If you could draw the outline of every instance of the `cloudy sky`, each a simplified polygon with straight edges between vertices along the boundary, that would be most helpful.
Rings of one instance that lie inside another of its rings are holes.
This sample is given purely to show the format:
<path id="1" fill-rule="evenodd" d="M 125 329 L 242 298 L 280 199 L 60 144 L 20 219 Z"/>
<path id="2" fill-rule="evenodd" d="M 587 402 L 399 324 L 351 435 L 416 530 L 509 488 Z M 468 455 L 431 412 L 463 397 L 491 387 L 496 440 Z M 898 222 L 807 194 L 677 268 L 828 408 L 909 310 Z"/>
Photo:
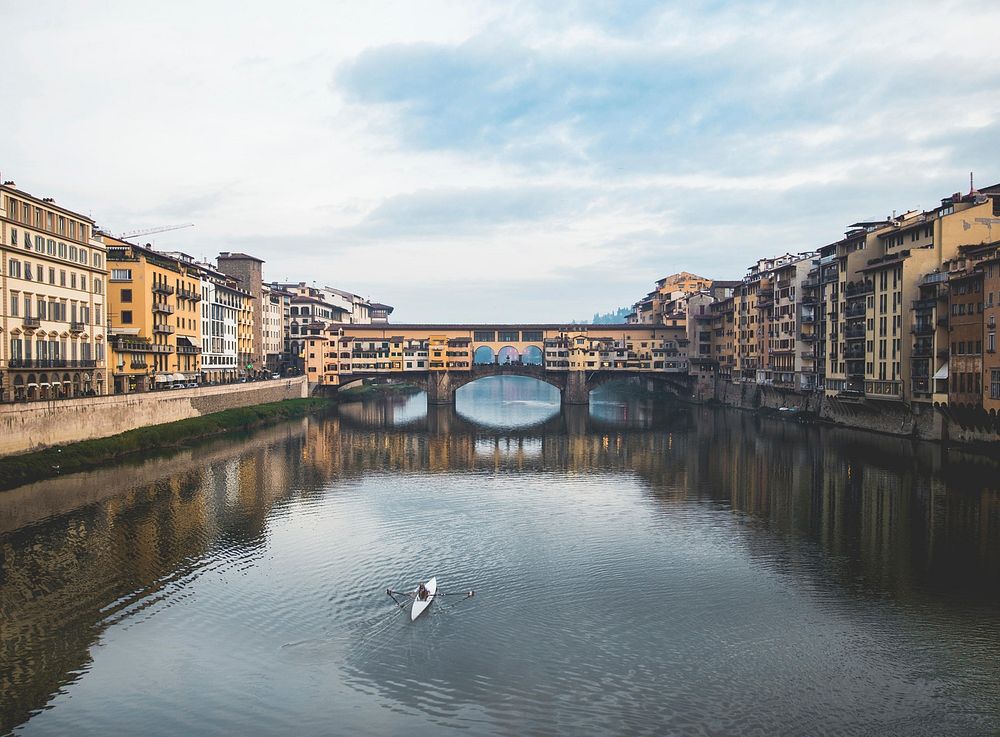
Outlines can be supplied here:
<path id="1" fill-rule="evenodd" d="M 0 0 L 4 51 L 0 69 L 0 173 L 27 191 L 89 214 L 112 232 L 190 222 L 197 227 L 147 237 L 158 248 L 212 257 L 221 250 L 245 250 L 266 259 L 265 278 L 335 285 L 396 305 L 395 321 L 537 321 L 579 319 L 633 302 L 660 277 L 681 269 L 719 278 L 738 278 L 756 257 L 808 250 L 836 239 L 850 221 L 935 205 L 942 196 L 967 188 L 970 169 L 980 186 L 1000 182 L 1000 7 L 990 3 L 908 2 L 765 3 L 601 1 L 473 2 L 65 2 Z"/>

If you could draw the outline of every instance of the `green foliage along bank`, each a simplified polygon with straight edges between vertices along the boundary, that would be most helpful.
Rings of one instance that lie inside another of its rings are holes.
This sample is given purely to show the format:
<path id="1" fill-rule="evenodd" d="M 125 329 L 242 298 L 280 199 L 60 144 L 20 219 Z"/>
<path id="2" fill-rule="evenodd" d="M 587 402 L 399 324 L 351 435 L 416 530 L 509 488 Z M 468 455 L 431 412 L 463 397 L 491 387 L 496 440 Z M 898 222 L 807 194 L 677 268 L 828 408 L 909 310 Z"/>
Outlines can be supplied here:
<path id="1" fill-rule="evenodd" d="M 128 455 L 141 452 L 180 446 L 190 441 L 303 416 L 329 407 L 331 403 L 329 399 L 304 398 L 230 409 L 216 413 L 159 425 L 147 426 L 104 438 L 83 441 L 30 453 L 0 459 L 0 489 L 7 489 L 62 474 L 93 469 Z"/>

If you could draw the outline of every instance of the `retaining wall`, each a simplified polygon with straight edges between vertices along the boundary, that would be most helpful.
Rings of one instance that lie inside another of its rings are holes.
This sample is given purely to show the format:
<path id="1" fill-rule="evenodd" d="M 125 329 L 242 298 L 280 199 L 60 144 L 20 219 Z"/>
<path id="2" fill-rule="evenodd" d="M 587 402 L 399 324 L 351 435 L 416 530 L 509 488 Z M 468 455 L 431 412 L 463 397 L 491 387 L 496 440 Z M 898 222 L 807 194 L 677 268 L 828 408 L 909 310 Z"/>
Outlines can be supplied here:
<path id="1" fill-rule="evenodd" d="M 710 395 L 722 404 L 748 410 L 790 407 L 813 414 L 824 421 L 849 428 L 943 443 L 947 445 L 992 449 L 1000 451 L 1000 417 L 989 415 L 980 409 L 954 408 L 868 399 L 861 401 L 829 397 L 813 392 L 798 392 L 753 384 L 736 384 L 725 381 L 717 381 Z"/>
<path id="2" fill-rule="evenodd" d="M 0 457 L 39 450 L 47 447 L 114 435 L 140 427 L 166 423 L 200 416 L 233 408 L 307 397 L 308 389 L 305 376 L 285 379 L 178 390 L 159 390 L 154 392 L 80 398 L 0 405 Z"/>

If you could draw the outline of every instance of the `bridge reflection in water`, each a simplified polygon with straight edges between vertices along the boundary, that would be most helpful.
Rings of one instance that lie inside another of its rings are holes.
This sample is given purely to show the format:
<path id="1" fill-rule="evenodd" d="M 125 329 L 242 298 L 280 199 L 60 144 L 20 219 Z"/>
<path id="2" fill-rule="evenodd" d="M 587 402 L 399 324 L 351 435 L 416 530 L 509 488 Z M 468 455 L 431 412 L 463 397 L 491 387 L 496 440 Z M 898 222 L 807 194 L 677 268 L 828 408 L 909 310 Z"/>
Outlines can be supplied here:
<path id="1" fill-rule="evenodd" d="M 756 547 L 763 538 L 750 535 L 739 540 L 752 563 L 774 571 L 838 598 L 867 604 L 890 600 L 929 641 L 946 633 L 959 661 L 974 652 L 979 683 L 1000 684 L 1000 646 L 984 639 L 975 622 L 1000 612 L 1000 465 L 995 460 L 948 455 L 937 447 L 897 439 L 759 418 L 747 413 L 625 400 L 587 408 L 566 406 L 519 427 L 490 427 L 468 407 L 426 406 L 421 396 L 341 406 L 336 413 L 292 422 L 245 437 L 219 440 L 158 458 L 36 484 L 0 494 L 0 692 L 0 733 L 11 730 L 89 671 L 93 647 L 117 624 L 145 621 L 185 598 L 194 582 L 209 572 L 231 582 L 225 594 L 213 594 L 225 606 L 237 582 L 229 574 L 261 564 L 276 517 L 323 504 L 333 491 L 369 474 L 453 474 L 460 471 L 503 472 L 513 479 L 528 474 L 623 474 L 640 481 L 651 505 L 665 514 L 693 500 L 728 511 L 765 536 L 770 546 Z M 818 551 L 825 568 L 800 564 Z M 391 683 L 369 674 L 372 684 Z M 250 599 L 270 603 L 270 594 Z M 221 719 L 238 717 L 218 710 Z"/>

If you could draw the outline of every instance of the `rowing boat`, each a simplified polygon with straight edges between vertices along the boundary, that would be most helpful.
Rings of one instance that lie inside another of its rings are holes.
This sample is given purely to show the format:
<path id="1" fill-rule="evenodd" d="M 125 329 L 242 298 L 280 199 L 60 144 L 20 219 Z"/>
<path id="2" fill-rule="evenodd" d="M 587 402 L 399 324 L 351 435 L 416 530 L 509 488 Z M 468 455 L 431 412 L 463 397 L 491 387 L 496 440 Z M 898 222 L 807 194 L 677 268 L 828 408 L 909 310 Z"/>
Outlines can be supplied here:
<path id="1" fill-rule="evenodd" d="M 432 577 L 425 585 L 428 593 L 426 598 L 422 600 L 415 593 L 413 597 L 413 602 L 411 610 L 411 621 L 416 620 L 429 606 L 433 600 L 436 594 L 437 586 L 436 577 Z"/>

